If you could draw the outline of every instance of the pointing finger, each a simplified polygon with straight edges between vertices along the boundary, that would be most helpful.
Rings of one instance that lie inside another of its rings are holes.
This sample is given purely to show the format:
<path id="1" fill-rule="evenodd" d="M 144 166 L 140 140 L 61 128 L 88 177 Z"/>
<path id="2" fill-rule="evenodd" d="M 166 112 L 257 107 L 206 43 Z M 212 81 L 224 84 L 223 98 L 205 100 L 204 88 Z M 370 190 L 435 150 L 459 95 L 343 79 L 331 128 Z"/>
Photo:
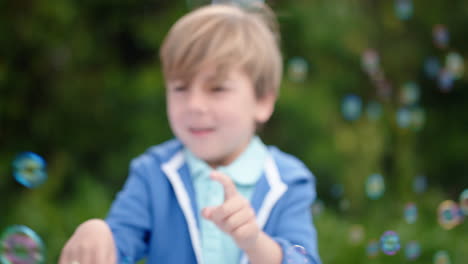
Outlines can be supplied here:
<path id="1" fill-rule="evenodd" d="M 217 171 L 213 171 L 210 176 L 213 180 L 217 181 L 222 184 L 224 191 L 224 196 L 225 200 L 227 200 L 237 195 L 237 191 L 235 186 L 233 182 L 229 177 L 224 174 Z"/>

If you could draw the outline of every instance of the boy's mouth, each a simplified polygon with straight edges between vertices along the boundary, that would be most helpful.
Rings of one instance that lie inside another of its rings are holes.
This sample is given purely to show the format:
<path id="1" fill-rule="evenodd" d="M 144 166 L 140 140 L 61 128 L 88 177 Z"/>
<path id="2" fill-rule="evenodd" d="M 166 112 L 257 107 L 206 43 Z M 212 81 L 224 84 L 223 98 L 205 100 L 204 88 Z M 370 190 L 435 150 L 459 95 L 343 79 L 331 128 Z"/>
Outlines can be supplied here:
<path id="1" fill-rule="evenodd" d="M 190 133 L 196 136 L 203 136 L 211 133 L 214 132 L 214 128 L 189 128 Z"/>

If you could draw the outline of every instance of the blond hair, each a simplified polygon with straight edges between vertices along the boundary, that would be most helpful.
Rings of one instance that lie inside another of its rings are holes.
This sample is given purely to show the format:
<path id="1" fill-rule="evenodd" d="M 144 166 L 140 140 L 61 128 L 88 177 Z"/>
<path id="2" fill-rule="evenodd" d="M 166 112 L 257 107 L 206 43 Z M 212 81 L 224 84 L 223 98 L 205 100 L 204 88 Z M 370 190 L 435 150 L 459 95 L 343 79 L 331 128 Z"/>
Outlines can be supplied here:
<path id="1" fill-rule="evenodd" d="M 160 53 L 163 70 L 166 80 L 173 80 L 180 79 L 186 81 L 190 81 L 198 70 L 208 65 L 214 65 L 220 79 L 230 68 L 239 66 L 251 79 L 254 85 L 257 98 L 261 97 L 268 92 L 278 93 L 282 74 L 282 59 L 279 46 L 278 24 L 272 11 L 266 5 L 257 5 L 252 8 L 243 8 L 232 5 L 216 4 L 197 9 L 180 18 L 171 28 L 163 43 Z"/>

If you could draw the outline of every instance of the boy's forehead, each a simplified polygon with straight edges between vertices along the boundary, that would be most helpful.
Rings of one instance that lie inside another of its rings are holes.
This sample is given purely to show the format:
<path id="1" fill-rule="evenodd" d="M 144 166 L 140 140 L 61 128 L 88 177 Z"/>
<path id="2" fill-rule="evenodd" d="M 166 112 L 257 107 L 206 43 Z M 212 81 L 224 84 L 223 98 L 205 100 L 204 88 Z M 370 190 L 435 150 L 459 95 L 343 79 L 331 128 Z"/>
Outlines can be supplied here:
<path id="1" fill-rule="evenodd" d="M 202 67 L 197 67 L 199 69 L 184 73 L 180 72 L 176 74 L 169 79 L 168 78 L 168 83 L 175 84 L 185 83 L 189 83 L 196 79 L 205 82 L 210 82 L 210 83 L 223 81 L 229 78 L 229 77 L 233 71 L 239 70 L 239 67 L 235 66 L 230 66 L 219 64 L 212 64 Z"/>

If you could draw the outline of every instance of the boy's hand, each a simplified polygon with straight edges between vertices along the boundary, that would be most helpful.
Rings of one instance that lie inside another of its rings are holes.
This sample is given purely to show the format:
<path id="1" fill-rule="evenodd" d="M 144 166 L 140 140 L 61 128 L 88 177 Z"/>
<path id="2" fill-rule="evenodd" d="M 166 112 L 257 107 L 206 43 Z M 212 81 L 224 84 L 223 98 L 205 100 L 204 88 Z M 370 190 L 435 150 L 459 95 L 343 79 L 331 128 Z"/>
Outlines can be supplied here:
<path id="1" fill-rule="evenodd" d="M 59 262 L 59 264 L 116 264 L 116 250 L 111 231 L 106 222 L 100 219 L 92 219 L 85 222 L 78 227 L 72 237 L 68 241 L 62 250 Z"/>
<path id="2" fill-rule="evenodd" d="M 261 231 L 258 226 L 253 208 L 250 206 L 250 202 L 237 192 L 235 185 L 229 177 L 219 172 L 213 171 L 210 176 L 213 180 L 217 181 L 223 185 L 224 191 L 224 203 L 218 206 L 207 207 L 202 210 L 203 217 L 215 223 L 219 228 L 232 237 L 241 249 L 246 250 L 254 246 Z"/>

